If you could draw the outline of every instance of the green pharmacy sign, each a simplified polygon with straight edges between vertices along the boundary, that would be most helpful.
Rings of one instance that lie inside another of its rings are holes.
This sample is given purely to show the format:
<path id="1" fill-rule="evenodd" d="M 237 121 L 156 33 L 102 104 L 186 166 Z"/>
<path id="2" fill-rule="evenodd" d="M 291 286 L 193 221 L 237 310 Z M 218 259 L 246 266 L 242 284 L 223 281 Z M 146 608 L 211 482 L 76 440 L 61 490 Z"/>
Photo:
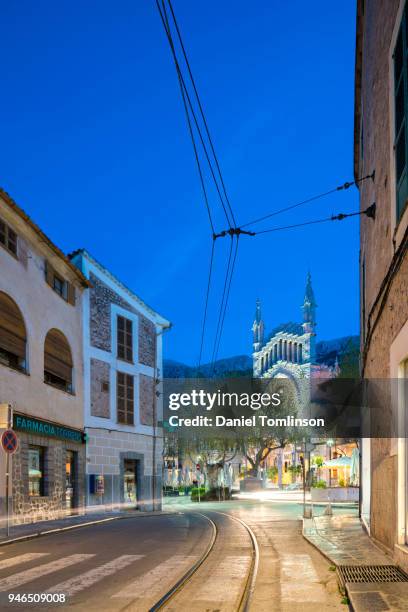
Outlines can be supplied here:
<path id="1" fill-rule="evenodd" d="M 86 442 L 86 436 L 83 432 L 50 422 L 15 413 L 13 416 L 13 429 L 24 432 L 73 442 L 82 443 Z"/>

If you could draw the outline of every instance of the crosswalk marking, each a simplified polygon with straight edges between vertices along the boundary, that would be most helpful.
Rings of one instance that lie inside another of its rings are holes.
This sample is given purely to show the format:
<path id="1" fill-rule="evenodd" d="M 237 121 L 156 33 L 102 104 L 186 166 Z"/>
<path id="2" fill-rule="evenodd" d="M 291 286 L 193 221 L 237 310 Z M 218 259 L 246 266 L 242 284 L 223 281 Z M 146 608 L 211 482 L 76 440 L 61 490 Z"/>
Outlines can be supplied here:
<path id="1" fill-rule="evenodd" d="M 28 562 L 48 555 L 50 553 L 28 553 L 12 557 L 0 561 L 0 570 L 8 568 L 19 564 Z"/>
<path id="2" fill-rule="evenodd" d="M 195 599 L 199 601 L 209 601 L 230 602 L 235 601 L 244 585 L 243 580 L 247 575 L 251 561 L 251 557 L 247 555 L 242 555 L 238 556 L 228 556 L 211 572 L 211 580 L 207 580 L 196 590 Z"/>
<path id="3" fill-rule="evenodd" d="M 113 595 L 112 598 L 143 598 L 147 596 L 153 596 L 157 590 L 163 590 L 163 580 L 173 582 L 178 573 L 182 574 L 186 569 L 194 564 L 194 562 L 199 558 L 195 556 L 175 555 L 139 577 L 124 588 Z"/>
<path id="4" fill-rule="evenodd" d="M 144 557 L 146 555 L 123 555 L 103 565 L 97 567 L 89 571 L 62 582 L 52 587 L 45 592 L 50 593 L 57 592 L 71 596 L 86 588 L 87 588 L 106 577 L 113 574 L 134 562 Z"/>
<path id="5" fill-rule="evenodd" d="M 5 578 L 0 579 L 0 591 L 5 591 L 9 590 L 46 575 L 63 569 L 95 556 L 94 554 L 74 554 L 51 562 L 47 564 L 40 565 L 36 567 L 17 573 Z"/>
<path id="6" fill-rule="evenodd" d="M 283 602 L 296 602 L 300 603 L 306 601 L 316 603 L 326 602 L 326 598 L 323 586 L 319 583 L 319 579 L 310 556 L 306 554 L 281 554 L 281 594 Z"/>

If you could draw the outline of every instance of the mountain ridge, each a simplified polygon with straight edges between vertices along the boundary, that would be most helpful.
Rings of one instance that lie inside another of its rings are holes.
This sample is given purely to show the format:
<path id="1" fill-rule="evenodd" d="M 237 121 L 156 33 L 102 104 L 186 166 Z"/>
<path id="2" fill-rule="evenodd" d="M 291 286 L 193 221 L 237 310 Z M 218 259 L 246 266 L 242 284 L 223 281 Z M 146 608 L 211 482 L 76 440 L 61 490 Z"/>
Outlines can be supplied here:
<path id="1" fill-rule="evenodd" d="M 358 335 L 351 335 L 329 340 L 320 341 L 316 343 L 316 363 L 333 366 L 336 360 L 341 364 L 347 357 L 348 361 L 352 359 L 354 365 L 355 360 L 358 359 L 360 340 Z M 217 360 L 214 365 L 214 375 L 223 377 L 227 376 L 251 376 L 252 372 L 252 357 L 248 355 L 237 355 Z M 210 376 L 211 370 L 211 363 L 203 364 L 198 372 L 196 366 L 191 366 L 179 361 L 170 359 L 163 359 L 163 373 L 165 378 L 189 378 Z"/>

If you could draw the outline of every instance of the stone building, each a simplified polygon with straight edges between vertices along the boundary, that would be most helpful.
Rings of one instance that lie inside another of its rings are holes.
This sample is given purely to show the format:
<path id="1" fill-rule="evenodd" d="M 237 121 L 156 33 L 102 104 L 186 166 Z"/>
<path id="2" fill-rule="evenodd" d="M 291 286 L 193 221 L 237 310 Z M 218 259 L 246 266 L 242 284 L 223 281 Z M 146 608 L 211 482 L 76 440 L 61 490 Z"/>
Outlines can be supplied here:
<path id="1" fill-rule="evenodd" d="M 162 376 L 162 334 L 169 327 L 169 323 L 149 307 L 84 250 L 78 250 L 70 255 L 71 260 L 89 280 L 91 287 L 85 296 L 83 309 L 85 397 L 85 426 L 87 434 L 87 502 L 88 506 L 103 505 L 114 508 L 126 506 L 148 509 L 161 508 L 161 492 L 163 440 L 162 428 L 158 425 L 162 418 L 162 405 L 157 382 Z"/>
<path id="2" fill-rule="evenodd" d="M 324 378 L 333 376 L 337 371 L 337 364 L 330 366 L 316 361 L 316 303 L 312 285 L 310 272 L 308 273 L 304 298 L 302 307 L 303 323 L 291 322 L 278 325 L 265 337 L 265 325 L 262 317 L 260 300 L 257 300 L 255 318 L 252 329 L 253 333 L 253 376 L 266 378 L 287 377 L 295 380 L 301 378 Z"/>
<path id="3" fill-rule="evenodd" d="M 361 349 L 362 354 L 361 365 L 362 375 L 367 379 L 395 380 L 408 378 L 408 174 L 408 12 L 406 1 L 390 0 L 386 2 L 358 0 L 357 13 L 355 88 L 354 171 L 356 180 L 375 171 L 375 180 L 360 183 L 361 211 L 376 202 L 375 221 L 362 214 L 360 227 Z M 363 460 L 362 513 L 371 536 L 394 555 L 396 561 L 408 570 L 408 520 L 407 431 L 392 435 L 395 423 L 406 418 L 407 395 L 401 384 L 396 403 L 389 397 L 380 429 L 383 437 L 363 441 Z"/>
<path id="4" fill-rule="evenodd" d="M 307 379 L 331 378 L 339 374 L 339 368 L 337 354 L 333 363 L 326 363 L 317 355 L 316 346 L 316 310 L 317 306 L 312 285 L 310 271 L 307 275 L 304 299 L 301 308 L 303 316 L 303 322 L 290 322 L 277 325 L 265 338 L 265 324 L 262 317 L 260 300 L 257 300 L 254 323 L 252 327 L 253 337 L 253 376 L 264 378 L 290 378 L 294 383 L 299 399 L 303 396 L 306 402 L 310 392 Z M 269 466 L 276 466 L 278 470 L 278 486 L 290 484 L 294 479 L 290 468 L 299 464 L 303 451 L 294 445 L 289 444 L 284 448 L 272 451 L 266 463 Z M 324 455 L 330 451 L 325 445 L 318 450 Z M 305 383 L 300 385 L 300 379 Z M 301 478 L 299 473 L 297 479 Z"/>
<path id="5" fill-rule="evenodd" d="M 31 522 L 59 517 L 68 513 L 80 513 L 84 507 L 85 448 L 83 426 L 83 390 L 82 303 L 89 283 L 84 276 L 5 192 L 0 191 L 0 403 L 10 405 L 13 413 L 11 425 L 18 435 L 19 443 L 18 450 L 11 458 L 12 499 L 10 504 L 14 523 Z M 1 516 L 4 521 L 5 507 L 5 452 L 0 452 L 0 467 Z"/>

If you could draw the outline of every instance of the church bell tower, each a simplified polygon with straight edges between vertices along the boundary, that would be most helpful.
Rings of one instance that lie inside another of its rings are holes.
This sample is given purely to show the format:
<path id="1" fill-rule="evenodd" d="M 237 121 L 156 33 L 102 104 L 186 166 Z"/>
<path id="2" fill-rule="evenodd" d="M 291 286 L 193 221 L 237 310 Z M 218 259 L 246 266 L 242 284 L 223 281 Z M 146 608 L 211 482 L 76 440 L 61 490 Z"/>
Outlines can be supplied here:
<path id="1" fill-rule="evenodd" d="M 253 335 L 253 348 L 254 352 L 258 352 L 262 346 L 264 341 L 264 323 L 262 319 L 260 298 L 258 298 L 256 302 L 256 306 L 255 319 L 252 327 Z"/>
<path id="2" fill-rule="evenodd" d="M 315 340 L 316 332 L 315 334 L 316 322 L 316 307 L 317 307 L 312 286 L 310 270 L 307 275 L 306 286 L 304 300 L 302 307 L 303 315 L 303 321 L 302 326 L 305 334 L 310 334 L 310 361 L 313 362 L 315 358 Z"/>

